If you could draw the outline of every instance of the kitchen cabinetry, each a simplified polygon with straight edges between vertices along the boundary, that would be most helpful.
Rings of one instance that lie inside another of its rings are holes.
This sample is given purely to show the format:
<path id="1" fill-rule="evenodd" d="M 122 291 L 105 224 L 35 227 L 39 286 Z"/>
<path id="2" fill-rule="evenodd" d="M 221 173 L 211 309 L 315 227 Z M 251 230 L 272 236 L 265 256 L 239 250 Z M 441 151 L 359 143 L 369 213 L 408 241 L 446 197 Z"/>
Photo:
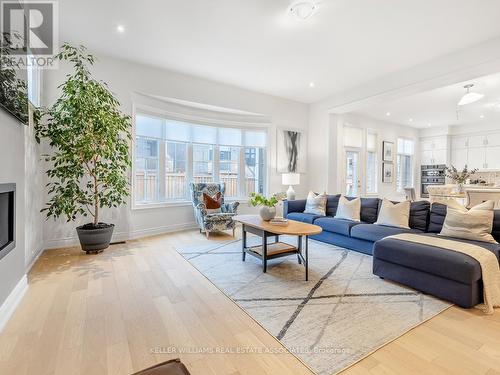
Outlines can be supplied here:
<path id="1" fill-rule="evenodd" d="M 435 137 L 429 137 L 421 139 L 420 148 L 420 165 L 426 165 L 447 164 L 448 150 L 448 136 L 437 136 Z"/>
<path id="2" fill-rule="evenodd" d="M 451 136 L 451 164 L 460 169 L 467 165 L 469 169 L 490 170 L 500 170 L 500 132 L 491 132 L 487 133 L 472 134 L 465 136 Z"/>

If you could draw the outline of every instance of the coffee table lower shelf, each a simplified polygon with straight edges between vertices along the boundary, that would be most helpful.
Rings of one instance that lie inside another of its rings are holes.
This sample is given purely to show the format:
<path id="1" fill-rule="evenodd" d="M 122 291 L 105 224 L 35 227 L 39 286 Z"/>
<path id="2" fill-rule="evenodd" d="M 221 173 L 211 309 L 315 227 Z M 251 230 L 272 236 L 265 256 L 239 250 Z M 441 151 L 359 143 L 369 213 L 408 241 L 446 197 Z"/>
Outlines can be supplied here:
<path id="1" fill-rule="evenodd" d="M 279 235 L 266 231 L 260 230 L 243 224 L 242 259 L 244 262 L 245 260 L 246 253 L 261 260 L 263 265 L 263 272 L 267 273 L 267 261 L 273 259 L 279 258 L 292 255 L 297 255 L 298 264 L 303 264 L 305 268 L 305 280 L 308 281 L 308 236 L 301 236 L 297 236 L 297 246 L 292 245 L 284 242 L 279 242 Z M 247 247 L 247 232 L 255 234 L 262 238 L 262 244 L 260 245 Z M 275 242 L 271 243 L 266 242 L 268 237 L 275 237 Z M 305 237 L 305 246 L 302 245 L 303 237 Z"/>

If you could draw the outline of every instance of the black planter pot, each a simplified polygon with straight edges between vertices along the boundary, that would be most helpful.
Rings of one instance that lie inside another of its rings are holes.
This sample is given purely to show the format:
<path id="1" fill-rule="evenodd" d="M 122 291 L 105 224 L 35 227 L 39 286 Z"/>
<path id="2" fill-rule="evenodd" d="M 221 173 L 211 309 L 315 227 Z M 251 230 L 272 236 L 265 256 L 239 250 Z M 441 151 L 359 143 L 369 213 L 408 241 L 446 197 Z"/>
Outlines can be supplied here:
<path id="1" fill-rule="evenodd" d="M 114 224 L 109 224 L 99 223 L 99 227 L 95 228 L 91 225 L 87 224 L 76 228 L 80 243 L 83 251 L 90 252 L 99 252 L 109 247 L 114 228 Z"/>

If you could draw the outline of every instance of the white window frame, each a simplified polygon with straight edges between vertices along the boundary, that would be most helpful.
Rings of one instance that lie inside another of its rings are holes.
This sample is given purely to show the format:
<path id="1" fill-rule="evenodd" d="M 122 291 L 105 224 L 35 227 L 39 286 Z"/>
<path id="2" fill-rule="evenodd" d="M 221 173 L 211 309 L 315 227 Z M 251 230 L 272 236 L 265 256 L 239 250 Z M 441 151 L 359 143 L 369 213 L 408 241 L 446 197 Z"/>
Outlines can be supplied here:
<path id="1" fill-rule="evenodd" d="M 366 147 L 365 162 L 365 168 L 364 172 L 365 176 L 365 196 L 378 196 L 379 188 L 378 177 L 379 179 L 379 153 L 378 146 L 379 142 L 378 137 L 378 132 L 372 129 L 367 129 L 365 137 L 366 141 L 365 149 Z M 368 157 L 370 153 L 374 153 L 375 159 L 374 173 L 375 173 L 374 179 L 375 187 L 375 191 L 368 192 L 368 174 L 369 176 L 368 169 Z M 368 148 L 368 139 L 369 135 L 374 135 L 376 139 L 375 140 L 375 144 L 374 148 Z"/>
<path id="2" fill-rule="evenodd" d="M 168 200 L 146 203 L 137 202 L 135 198 L 135 190 L 136 186 L 135 175 L 135 156 L 136 128 L 136 119 L 137 115 L 149 116 L 167 120 L 180 121 L 196 125 L 204 125 L 219 128 L 219 129 L 228 128 L 238 129 L 242 131 L 242 145 L 233 147 L 240 147 L 240 162 L 238 174 L 239 184 L 238 182 L 239 194 L 241 195 L 245 189 L 245 176 L 240 174 L 245 172 L 245 148 L 254 146 L 246 146 L 244 138 L 245 131 L 260 131 L 266 133 L 266 143 L 264 147 L 255 147 L 264 149 L 264 160 L 263 165 L 265 169 L 263 176 L 263 182 L 264 194 L 267 194 L 270 169 L 268 164 L 270 148 L 269 129 L 270 125 L 249 126 L 243 123 L 237 123 L 228 125 L 223 121 L 219 121 L 211 119 L 206 119 L 194 116 L 186 116 L 182 114 L 175 114 L 147 106 L 137 105 L 134 102 L 132 113 L 132 145 L 131 149 L 132 167 L 131 185 L 130 194 L 131 206 L 133 210 L 168 207 L 173 206 L 190 206 L 192 203 L 189 197 L 182 199 Z M 193 166 L 193 145 L 200 142 L 187 142 L 188 146 L 186 166 L 186 175 L 187 183 L 192 180 Z M 214 144 L 210 143 L 214 148 L 213 182 L 219 182 L 219 146 L 224 146 L 218 143 Z M 229 202 L 235 201 L 244 202 L 248 201 L 248 196 L 239 196 L 235 197 L 227 197 L 224 201 Z M 160 157 L 166 158 L 164 154 L 160 154 Z M 163 139 L 163 145 L 168 140 Z"/>
<path id="3" fill-rule="evenodd" d="M 396 141 L 397 152 L 395 161 L 396 173 L 395 184 L 396 182 L 396 191 L 399 193 L 403 193 L 406 186 L 398 186 L 398 180 L 401 180 L 398 177 L 399 170 L 398 166 L 398 162 L 399 156 L 410 156 L 411 174 L 410 179 L 412 186 L 410 187 L 415 187 L 415 152 L 416 142 L 414 139 L 406 137 L 398 137 Z M 413 142 L 413 153 L 406 153 L 399 149 L 399 140 L 408 141 Z"/>

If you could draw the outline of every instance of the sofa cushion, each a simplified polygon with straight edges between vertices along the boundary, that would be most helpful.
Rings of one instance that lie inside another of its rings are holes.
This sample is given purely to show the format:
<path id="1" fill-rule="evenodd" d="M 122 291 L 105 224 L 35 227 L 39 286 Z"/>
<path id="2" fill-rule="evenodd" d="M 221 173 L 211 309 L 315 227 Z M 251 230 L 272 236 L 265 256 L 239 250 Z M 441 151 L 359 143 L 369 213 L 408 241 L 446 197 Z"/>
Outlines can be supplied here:
<path id="1" fill-rule="evenodd" d="M 341 194 L 336 194 L 338 195 L 328 195 L 327 198 L 326 215 L 328 216 L 332 216 L 332 218 L 336 214 L 339 201 Z"/>
<path id="2" fill-rule="evenodd" d="M 339 234 L 346 236 L 350 236 L 350 231 L 353 226 L 361 224 L 359 222 L 342 219 L 338 219 L 330 217 L 322 217 L 315 220 L 313 224 L 320 226 L 323 230 Z"/>
<path id="3" fill-rule="evenodd" d="M 432 233 L 440 233 L 446 216 L 447 210 L 447 206 L 443 204 L 439 203 L 432 203 L 431 208 L 429 220 L 429 224 L 427 232 Z M 496 209 L 494 212 L 492 235 L 499 243 L 500 241 L 500 210 Z"/>
<path id="4" fill-rule="evenodd" d="M 465 254 L 429 245 L 403 241 L 391 238 L 387 238 L 375 243 L 374 250 L 374 257 L 392 263 L 460 282 L 466 284 L 470 284 L 478 281 L 481 277 L 481 268 L 478 262 L 471 257 Z M 457 241 L 475 244 L 495 253 L 498 257 L 500 245 L 464 240 L 457 240 Z M 424 236 L 435 236 L 435 234 L 421 234 Z"/>
<path id="5" fill-rule="evenodd" d="M 315 215 L 326 216 L 326 210 L 327 198 L 326 194 L 317 194 L 312 191 L 310 191 L 307 197 L 306 201 L 306 205 L 304 213 L 314 214 Z"/>
<path id="6" fill-rule="evenodd" d="M 339 202 L 336 213 L 335 218 L 356 221 L 361 221 L 360 217 L 361 207 L 361 202 L 360 198 L 354 198 L 348 199 L 344 196 L 340 196 Z"/>
<path id="7" fill-rule="evenodd" d="M 494 216 L 494 201 L 490 200 L 473 207 L 469 210 L 464 207 L 460 207 L 460 209 L 451 209 L 451 207 L 447 207 L 447 214 L 440 235 L 451 237 L 497 244 L 497 242 L 491 234 Z"/>
<path id="8" fill-rule="evenodd" d="M 410 228 L 420 230 L 425 232 L 428 228 L 429 223 L 430 207 L 430 202 L 421 200 L 423 201 L 415 201 L 411 203 L 410 208 L 410 217 L 409 224 Z"/>
<path id="9" fill-rule="evenodd" d="M 288 219 L 302 222 L 311 224 L 313 223 L 315 219 L 322 217 L 323 216 L 318 215 L 303 213 L 296 212 L 292 212 L 287 215 Z"/>
<path id="10" fill-rule="evenodd" d="M 375 242 L 388 236 L 404 233 L 418 233 L 418 231 L 410 229 L 399 228 L 379 225 L 373 224 L 360 224 L 351 228 L 351 237 L 365 240 Z"/>
<path id="11" fill-rule="evenodd" d="M 495 239 L 496 241 L 500 242 L 500 210 L 496 209 L 494 212 L 493 227 L 492 231 L 492 235 Z"/>
<path id="12" fill-rule="evenodd" d="M 380 207 L 377 220 L 375 224 L 379 225 L 383 225 L 402 228 L 409 229 L 409 222 L 410 208 L 411 202 L 407 201 L 400 202 L 394 203 L 389 200 L 384 198 Z"/>
<path id="13" fill-rule="evenodd" d="M 378 198 L 361 198 L 361 221 L 367 223 L 375 223 L 377 220 L 379 207 L 381 200 Z"/>
<path id="14" fill-rule="evenodd" d="M 447 210 L 447 206 L 443 204 L 439 203 L 434 203 L 431 205 L 428 230 L 429 233 L 440 233 L 445 219 Z"/>

